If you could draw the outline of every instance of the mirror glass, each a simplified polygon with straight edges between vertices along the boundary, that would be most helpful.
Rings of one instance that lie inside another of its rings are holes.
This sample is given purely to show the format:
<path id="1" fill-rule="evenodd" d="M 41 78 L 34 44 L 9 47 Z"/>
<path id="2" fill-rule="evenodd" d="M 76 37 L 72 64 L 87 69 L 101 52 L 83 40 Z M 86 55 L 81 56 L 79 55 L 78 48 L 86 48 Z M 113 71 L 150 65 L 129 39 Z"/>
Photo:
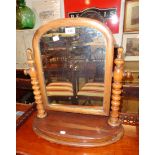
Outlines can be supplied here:
<path id="1" fill-rule="evenodd" d="M 42 36 L 40 40 L 40 48 L 44 75 L 46 86 L 46 92 L 48 100 L 48 104 L 78 105 L 87 106 L 103 106 L 103 102 L 104 100 L 103 96 L 104 92 L 104 82 L 105 60 L 106 48 L 105 43 L 105 39 L 102 33 L 97 30 L 93 28 L 81 26 L 79 27 L 60 27 L 55 29 L 51 29 Z"/>

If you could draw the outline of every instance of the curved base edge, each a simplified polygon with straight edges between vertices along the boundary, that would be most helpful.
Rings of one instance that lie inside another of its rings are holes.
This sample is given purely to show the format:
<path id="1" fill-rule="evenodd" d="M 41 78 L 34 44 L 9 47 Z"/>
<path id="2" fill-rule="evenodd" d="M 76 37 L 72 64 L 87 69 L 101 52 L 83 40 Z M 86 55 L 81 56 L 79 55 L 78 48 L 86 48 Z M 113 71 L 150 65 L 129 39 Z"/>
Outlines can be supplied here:
<path id="1" fill-rule="evenodd" d="M 61 120 L 61 112 L 55 112 L 52 114 L 48 114 L 46 118 L 40 119 L 36 117 L 34 120 L 33 126 L 33 130 L 37 135 L 50 142 L 59 144 L 64 145 L 78 147 L 96 147 L 105 146 L 116 142 L 122 138 L 124 131 L 123 126 L 121 125 L 117 127 L 111 127 L 108 123 L 108 117 L 92 116 L 96 119 L 94 120 L 98 119 L 97 122 L 93 121 L 93 118 L 90 118 L 90 121 L 88 121 L 89 115 L 86 115 L 67 113 L 67 115 L 62 115 L 66 117 L 65 118 Z M 77 119 L 77 115 L 80 116 L 78 120 L 79 121 L 75 120 L 74 119 L 75 116 Z M 87 123 L 86 125 L 83 123 Z"/>

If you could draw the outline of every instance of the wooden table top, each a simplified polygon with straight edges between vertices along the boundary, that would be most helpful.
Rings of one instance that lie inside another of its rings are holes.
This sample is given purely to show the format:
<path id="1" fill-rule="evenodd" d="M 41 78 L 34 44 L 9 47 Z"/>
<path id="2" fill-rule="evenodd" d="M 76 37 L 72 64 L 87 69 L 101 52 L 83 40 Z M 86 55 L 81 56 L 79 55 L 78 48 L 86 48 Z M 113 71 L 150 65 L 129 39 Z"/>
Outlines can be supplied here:
<path id="1" fill-rule="evenodd" d="M 36 112 L 31 115 L 21 127 L 17 130 L 16 137 L 16 146 L 17 154 L 30 155 L 138 155 L 139 153 L 139 138 L 138 127 L 134 126 L 127 125 L 123 125 L 125 131 L 122 139 L 115 143 L 107 146 L 90 148 L 81 148 L 61 145 L 59 144 L 51 143 L 41 138 L 34 133 L 32 129 L 32 125 L 34 117 L 36 114 Z"/>

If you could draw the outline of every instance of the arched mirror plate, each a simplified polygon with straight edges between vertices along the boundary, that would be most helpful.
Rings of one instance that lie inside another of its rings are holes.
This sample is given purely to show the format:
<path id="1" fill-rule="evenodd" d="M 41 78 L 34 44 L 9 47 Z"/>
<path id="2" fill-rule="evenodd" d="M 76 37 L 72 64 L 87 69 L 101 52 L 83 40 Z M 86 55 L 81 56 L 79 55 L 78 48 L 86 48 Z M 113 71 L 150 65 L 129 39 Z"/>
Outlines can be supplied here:
<path id="1" fill-rule="evenodd" d="M 46 92 L 48 99 L 49 105 L 54 104 L 74 105 L 89 106 L 102 106 L 103 104 L 104 85 L 105 59 L 106 50 L 104 37 L 102 33 L 95 29 L 87 27 L 60 27 L 55 29 L 51 29 L 42 36 L 40 42 L 40 48 L 42 60 L 44 76 L 46 85 Z"/>

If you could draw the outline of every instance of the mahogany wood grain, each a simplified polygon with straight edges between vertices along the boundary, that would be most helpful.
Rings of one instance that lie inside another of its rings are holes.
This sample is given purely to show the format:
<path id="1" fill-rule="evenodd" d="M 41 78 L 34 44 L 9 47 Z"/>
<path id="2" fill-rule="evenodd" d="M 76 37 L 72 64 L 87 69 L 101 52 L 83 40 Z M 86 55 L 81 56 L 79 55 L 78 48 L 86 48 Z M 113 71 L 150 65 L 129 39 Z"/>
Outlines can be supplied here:
<path id="1" fill-rule="evenodd" d="M 35 103 L 31 104 L 16 103 L 16 112 L 20 112 L 24 112 L 22 114 L 18 114 L 18 113 L 16 115 L 16 130 L 18 130 L 21 125 L 24 124 L 24 123 L 36 109 L 36 104 Z"/>
<path id="2" fill-rule="evenodd" d="M 88 148 L 74 147 L 57 144 L 49 142 L 42 138 L 36 135 L 32 129 L 32 123 L 34 119 L 35 113 L 17 130 L 16 137 L 16 146 L 17 154 L 26 155 L 138 155 L 139 153 L 139 143 L 138 128 L 137 126 L 123 125 L 124 129 L 124 135 L 122 139 L 110 145 L 101 147 Z"/>
<path id="3" fill-rule="evenodd" d="M 16 104 L 16 111 L 24 111 L 25 112 L 28 108 L 32 106 L 31 104 L 17 103 Z"/>
<path id="4" fill-rule="evenodd" d="M 87 114 L 81 114 L 65 112 L 58 112 L 48 110 L 47 113 L 47 117 L 46 117 L 42 119 L 35 117 L 33 124 L 33 128 L 35 132 L 35 133 L 49 141 L 65 145 L 81 147 L 89 147 L 104 146 L 115 142 L 119 140 L 123 135 L 123 130 L 124 132 L 122 125 L 115 127 L 111 127 L 108 123 L 108 119 L 109 117 L 94 115 Z"/>

